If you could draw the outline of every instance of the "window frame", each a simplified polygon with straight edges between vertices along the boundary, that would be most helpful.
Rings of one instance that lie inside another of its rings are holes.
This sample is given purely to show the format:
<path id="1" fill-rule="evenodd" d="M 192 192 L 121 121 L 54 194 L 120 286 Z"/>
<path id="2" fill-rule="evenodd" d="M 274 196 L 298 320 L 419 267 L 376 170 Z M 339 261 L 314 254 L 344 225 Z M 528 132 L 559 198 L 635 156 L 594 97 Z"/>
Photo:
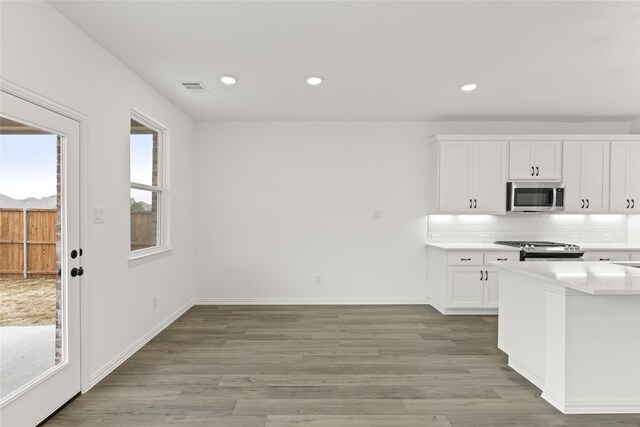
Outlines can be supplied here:
<path id="1" fill-rule="evenodd" d="M 151 185 L 131 181 L 131 126 L 129 130 L 129 199 L 133 189 L 155 192 L 158 196 L 156 230 L 156 246 L 131 251 L 131 217 L 129 213 L 129 248 L 128 263 L 130 267 L 170 255 L 173 250 L 170 243 L 169 210 L 169 200 L 170 196 L 169 185 L 169 170 L 168 166 L 169 150 L 169 129 L 165 126 L 136 109 L 131 109 L 129 124 L 131 119 L 157 132 L 157 185 Z"/>

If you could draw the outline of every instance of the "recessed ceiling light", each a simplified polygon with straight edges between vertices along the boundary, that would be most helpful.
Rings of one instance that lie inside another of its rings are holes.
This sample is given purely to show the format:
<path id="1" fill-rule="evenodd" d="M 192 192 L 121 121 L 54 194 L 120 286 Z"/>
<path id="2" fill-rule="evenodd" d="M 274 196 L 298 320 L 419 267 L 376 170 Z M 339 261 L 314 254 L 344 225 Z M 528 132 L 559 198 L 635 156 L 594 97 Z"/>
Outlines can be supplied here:
<path id="1" fill-rule="evenodd" d="M 474 90 L 477 88 L 477 84 L 471 83 L 470 84 L 466 84 L 460 87 L 460 91 L 461 90 L 465 92 L 469 92 Z"/>
<path id="2" fill-rule="evenodd" d="M 316 86 L 321 84 L 323 80 L 319 77 L 310 77 L 306 80 L 309 85 Z"/>
<path id="3" fill-rule="evenodd" d="M 232 85 L 236 83 L 237 81 L 237 79 L 235 77 L 226 75 L 224 77 L 223 75 L 220 79 L 221 82 L 227 85 Z"/>

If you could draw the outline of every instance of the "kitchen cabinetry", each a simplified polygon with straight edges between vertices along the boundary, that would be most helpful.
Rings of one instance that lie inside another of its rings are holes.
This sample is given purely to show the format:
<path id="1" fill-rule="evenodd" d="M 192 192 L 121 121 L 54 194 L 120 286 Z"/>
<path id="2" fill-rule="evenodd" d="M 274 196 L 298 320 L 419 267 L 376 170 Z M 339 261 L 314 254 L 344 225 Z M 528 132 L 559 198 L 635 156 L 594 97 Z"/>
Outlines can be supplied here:
<path id="1" fill-rule="evenodd" d="M 640 141 L 613 141 L 611 144 L 611 170 L 610 193 L 610 212 L 625 213 L 640 213 L 640 166 Z"/>
<path id="2" fill-rule="evenodd" d="M 572 213 L 590 213 L 609 212 L 609 165 L 610 151 L 609 142 L 597 141 L 565 141 L 563 145 L 563 180 L 565 184 L 565 212 Z"/>
<path id="3" fill-rule="evenodd" d="M 434 307 L 444 314 L 497 314 L 499 286 L 499 274 L 497 269 L 488 264 L 492 261 L 519 261 L 519 252 L 490 252 L 468 251 L 447 251 L 431 246 L 428 251 L 428 291 L 431 303 Z"/>
<path id="4" fill-rule="evenodd" d="M 630 257 L 630 261 L 640 261 L 640 252 L 631 252 Z"/>
<path id="5" fill-rule="evenodd" d="M 617 261 L 627 261 L 631 260 L 631 252 L 623 252 L 615 251 L 617 252 L 601 251 L 586 251 L 582 257 L 584 261 L 608 261 L 612 262 Z"/>
<path id="6" fill-rule="evenodd" d="M 506 141 L 437 141 L 431 145 L 430 154 L 435 161 L 432 165 L 434 174 L 431 188 L 436 190 L 430 210 L 435 213 L 506 213 L 506 207 L 507 147 Z"/>
<path id="7" fill-rule="evenodd" d="M 562 141 L 515 141 L 511 140 L 509 146 L 509 179 L 514 180 L 561 180 L 562 152 Z"/>

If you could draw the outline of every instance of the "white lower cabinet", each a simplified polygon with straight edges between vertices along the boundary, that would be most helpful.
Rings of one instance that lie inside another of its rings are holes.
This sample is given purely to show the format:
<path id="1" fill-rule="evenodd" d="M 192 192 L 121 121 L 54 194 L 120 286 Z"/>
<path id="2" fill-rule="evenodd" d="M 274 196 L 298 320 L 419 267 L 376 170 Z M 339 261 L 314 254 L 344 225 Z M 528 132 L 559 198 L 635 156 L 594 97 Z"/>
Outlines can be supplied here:
<path id="1" fill-rule="evenodd" d="M 630 261 L 633 255 L 629 252 L 617 252 L 595 251 L 585 251 L 585 253 L 582 257 L 584 261 L 601 261 L 605 262 L 624 261 Z"/>
<path id="2" fill-rule="evenodd" d="M 640 252 L 632 252 L 630 255 L 630 260 L 633 261 L 640 261 Z"/>
<path id="3" fill-rule="evenodd" d="M 444 314 L 496 314 L 498 306 L 499 282 L 499 271 L 488 263 L 494 261 L 519 261 L 519 251 L 510 252 L 448 251 L 430 246 L 428 252 L 428 294 L 432 305 Z"/>

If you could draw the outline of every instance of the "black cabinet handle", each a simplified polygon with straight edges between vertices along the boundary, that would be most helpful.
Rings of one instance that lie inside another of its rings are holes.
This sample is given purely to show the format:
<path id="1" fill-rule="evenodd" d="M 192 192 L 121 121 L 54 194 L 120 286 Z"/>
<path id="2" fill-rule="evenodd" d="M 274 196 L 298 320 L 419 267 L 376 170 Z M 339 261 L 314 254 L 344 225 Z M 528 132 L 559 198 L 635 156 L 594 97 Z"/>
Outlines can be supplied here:
<path id="1" fill-rule="evenodd" d="M 73 259 L 77 258 L 78 254 L 78 251 L 75 249 L 73 249 L 70 254 L 70 257 Z"/>
<path id="2" fill-rule="evenodd" d="M 589 199 L 586 199 L 586 204 L 587 202 L 586 207 L 588 210 L 589 206 Z"/>
<path id="3" fill-rule="evenodd" d="M 497 261 L 506 261 L 509 259 L 505 258 L 497 258 Z"/>
<path id="4" fill-rule="evenodd" d="M 483 275 L 483 271 L 480 271 L 480 280 L 482 281 L 484 280 Z"/>
<path id="5" fill-rule="evenodd" d="M 464 261 L 471 261 L 471 258 L 462 258 L 459 260 Z"/>
<path id="6" fill-rule="evenodd" d="M 535 169 L 532 165 L 531 170 L 532 168 L 531 176 L 534 176 L 535 172 Z"/>
<path id="7" fill-rule="evenodd" d="M 79 267 L 77 272 L 78 276 L 82 276 L 84 273 L 84 271 L 82 267 Z"/>
<path id="8" fill-rule="evenodd" d="M 633 209 L 635 205 L 635 200 L 633 199 L 631 199 L 632 204 L 631 207 Z"/>
<path id="9" fill-rule="evenodd" d="M 610 258 L 601 258 L 598 260 L 603 261 L 610 261 Z"/>
<path id="10" fill-rule="evenodd" d="M 485 271 L 485 281 L 489 280 L 488 279 L 488 271 Z"/>
<path id="11" fill-rule="evenodd" d="M 585 205 L 585 199 L 581 199 L 582 204 L 581 207 L 582 208 L 584 209 Z"/>
<path id="12" fill-rule="evenodd" d="M 477 207 L 477 199 L 474 199 L 474 209 L 478 208 Z"/>
<path id="13" fill-rule="evenodd" d="M 536 176 L 539 176 L 539 167 L 536 167 Z"/>
<path id="14" fill-rule="evenodd" d="M 470 204 L 469 208 L 471 209 L 473 206 L 473 200 L 472 199 L 468 199 L 470 200 Z"/>
<path id="15" fill-rule="evenodd" d="M 630 199 L 626 199 L 627 203 L 626 209 L 627 207 L 627 209 L 630 208 Z"/>

